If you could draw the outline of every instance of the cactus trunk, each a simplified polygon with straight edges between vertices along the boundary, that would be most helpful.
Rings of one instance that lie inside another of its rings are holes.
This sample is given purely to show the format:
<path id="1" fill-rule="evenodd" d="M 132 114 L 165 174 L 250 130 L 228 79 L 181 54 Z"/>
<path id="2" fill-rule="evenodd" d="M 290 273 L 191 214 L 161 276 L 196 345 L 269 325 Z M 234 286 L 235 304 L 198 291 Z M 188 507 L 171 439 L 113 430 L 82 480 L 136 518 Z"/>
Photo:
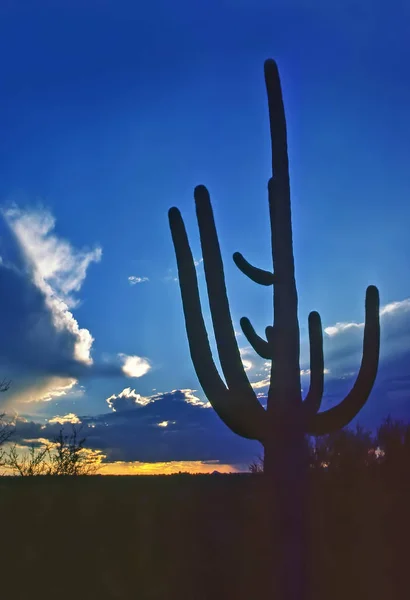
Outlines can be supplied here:
<path id="1" fill-rule="evenodd" d="M 309 588 L 308 575 L 309 542 L 308 537 L 308 450 L 303 420 L 298 417 L 302 402 L 300 372 L 300 335 L 297 311 L 298 303 L 294 264 L 291 217 L 290 189 L 285 114 L 281 95 L 275 89 L 269 72 L 277 67 L 268 62 L 265 66 L 265 73 L 268 84 L 270 126 L 272 133 L 272 177 L 268 184 L 272 253 L 274 269 L 273 326 L 267 330 L 272 360 L 270 385 L 267 404 L 268 435 L 264 441 L 264 474 L 270 511 L 267 516 L 269 524 L 267 531 L 272 544 L 273 558 L 272 572 L 273 596 L 285 600 L 306 600 Z"/>
<path id="2" fill-rule="evenodd" d="M 270 550 L 271 562 L 268 566 L 267 579 L 271 586 L 272 598 L 283 600 L 307 600 L 309 596 L 309 565 L 310 549 L 309 532 L 308 451 L 306 439 L 302 430 L 284 439 L 268 440 L 264 446 L 264 473 L 267 505 L 266 524 L 267 545 Z"/>

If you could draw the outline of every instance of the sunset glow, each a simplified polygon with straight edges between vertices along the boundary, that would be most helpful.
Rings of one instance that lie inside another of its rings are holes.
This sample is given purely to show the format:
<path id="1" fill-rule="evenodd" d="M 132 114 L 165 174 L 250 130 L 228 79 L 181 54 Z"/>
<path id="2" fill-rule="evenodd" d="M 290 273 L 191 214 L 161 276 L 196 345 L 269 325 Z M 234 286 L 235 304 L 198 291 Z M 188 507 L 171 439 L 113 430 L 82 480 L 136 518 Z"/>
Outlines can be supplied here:
<path id="1" fill-rule="evenodd" d="M 102 463 L 101 467 L 98 472 L 99 475 L 171 475 L 181 472 L 193 474 L 209 474 L 215 471 L 222 473 L 238 473 L 247 471 L 246 465 L 237 465 L 221 464 L 214 462 L 188 461 L 177 461 L 150 463 L 136 462 L 127 462 L 117 461 L 119 462 Z"/>

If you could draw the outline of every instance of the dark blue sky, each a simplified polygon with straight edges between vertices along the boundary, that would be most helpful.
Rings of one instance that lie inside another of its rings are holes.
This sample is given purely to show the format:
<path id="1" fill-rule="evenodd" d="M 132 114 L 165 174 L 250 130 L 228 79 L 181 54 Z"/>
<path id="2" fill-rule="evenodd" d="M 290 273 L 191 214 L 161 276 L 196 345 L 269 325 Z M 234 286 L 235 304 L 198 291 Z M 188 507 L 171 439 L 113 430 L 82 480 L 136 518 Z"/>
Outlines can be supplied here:
<path id="1" fill-rule="evenodd" d="M 270 268 L 269 230 L 266 187 L 270 172 L 269 133 L 262 63 L 268 56 L 278 60 L 288 123 L 294 238 L 302 343 L 306 342 L 308 312 L 319 310 L 325 328 L 341 322 L 363 322 L 365 286 L 376 283 L 380 290 L 382 306 L 405 301 L 410 295 L 410 172 L 408 166 L 410 126 L 410 43 L 407 38 L 410 11 L 405 2 L 319 2 L 250 0 L 194 2 L 61 1 L 57 3 L 37 1 L 0 3 L 0 203 L 8 211 L 14 202 L 21 212 L 5 218 L 0 227 L 0 257 L 14 263 L 23 246 L 22 271 L 33 285 L 33 247 L 23 243 L 46 214 L 54 216 L 56 240 L 67 240 L 78 268 L 80 249 L 103 249 L 100 261 L 95 254 L 78 287 L 69 288 L 79 303 L 70 307 L 79 327 L 90 331 L 94 339 L 90 354 L 97 366 L 92 377 L 66 371 L 83 386 L 82 393 L 19 406 L 19 393 L 30 388 L 34 367 L 21 351 L 21 361 L 3 354 L 3 364 L 23 382 L 9 398 L 24 414 L 94 414 L 107 412 L 106 398 L 129 386 L 143 396 L 179 389 L 195 389 L 203 399 L 189 356 L 167 216 L 168 207 L 176 204 L 183 213 L 196 259 L 201 259 L 192 189 L 202 182 L 210 191 L 225 262 L 229 297 L 237 330 L 240 316 L 248 315 L 261 333 L 272 318 L 272 293 L 258 288 L 240 274 L 230 258 L 236 249 L 263 268 Z M 151 370 L 139 379 L 126 379 L 115 364 L 119 353 L 148 358 Z M 56 247 L 42 242 L 50 233 L 42 231 L 35 240 L 36 261 L 58 254 Z M 40 371 L 44 383 L 61 368 L 46 357 Z M 405 351 L 409 337 L 401 338 L 383 351 L 391 355 Z M 46 281 L 62 298 L 64 282 L 55 279 Z M 15 310 L 17 323 L 25 322 L 18 310 L 31 312 L 30 301 Z M 12 332 L 10 310 L 3 302 L 2 317 Z M 249 372 L 255 382 L 263 371 L 255 363 Z M 400 333 L 410 319 L 410 313 L 392 329 Z M 337 378 L 341 368 L 334 362 L 328 376 Z M 352 369 L 357 369 L 360 357 L 352 349 Z M 401 304 L 395 313 L 400 320 L 409 306 Z M 65 359 L 71 342 L 59 340 Z M 29 334 L 35 351 L 39 327 Z M 149 279 L 130 286 L 129 276 Z M 336 342 L 329 338 L 329 360 Z M 38 348 L 51 347 L 41 337 Z"/>

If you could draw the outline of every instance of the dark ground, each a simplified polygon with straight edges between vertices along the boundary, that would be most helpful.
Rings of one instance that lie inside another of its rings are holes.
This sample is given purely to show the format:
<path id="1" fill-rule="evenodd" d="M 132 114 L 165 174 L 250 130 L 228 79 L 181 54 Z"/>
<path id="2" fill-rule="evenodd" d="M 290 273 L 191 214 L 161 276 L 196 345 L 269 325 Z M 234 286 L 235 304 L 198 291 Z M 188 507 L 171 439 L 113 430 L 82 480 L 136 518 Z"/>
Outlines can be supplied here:
<path id="1" fill-rule="evenodd" d="M 261 475 L 168 476 L 55 478 L 1 478 L 0 484 L 1 550 L 1 596 L 16 599 L 135 599 L 194 600 L 226 598 L 251 600 L 263 597 L 264 578 L 270 567 L 263 545 L 263 516 L 261 496 Z M 352 481 L 341 481 L 322 475 L 312 485 L 312 534 L 311 567 L 314 600 L 396 599 L 410 598 L 410 485 L 401 480 L 394 482 L 364 474 Z"/>

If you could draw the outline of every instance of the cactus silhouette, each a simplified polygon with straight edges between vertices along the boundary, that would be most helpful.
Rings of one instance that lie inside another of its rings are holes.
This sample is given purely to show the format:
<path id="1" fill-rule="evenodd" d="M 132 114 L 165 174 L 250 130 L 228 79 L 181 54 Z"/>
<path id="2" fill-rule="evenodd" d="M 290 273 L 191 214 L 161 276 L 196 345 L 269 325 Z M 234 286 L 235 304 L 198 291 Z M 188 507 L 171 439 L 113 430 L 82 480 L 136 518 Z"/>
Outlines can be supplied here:
<path id="1" fill-rule="evenodd" d="M 310 345 L 310 386 L 306 398 L 302 401 L 300 371 L 300 345 L 292 235 L 289 174 L 286 125 L 279 74 L 275 61 L 270 59 L 265 62 L 265 77 L 269 110 L 272 156 L 272 176 L 268 183 L 268 192 L 274 272 L 262 270 L 252 265 L 238 252 L 233 255 L 234 262 L 243 273 L 260 285 L 273 287 L 274 325 L 266 327 L 266 340 L 259 336 L 247 318 L 240 320 L 243 333 L 257 354 L 272 361 L 270 384 L 266 411 L 260 404 L 246 375 L 237 344 L 228 302 L 221 254 L 208 190 L 202 185 L 195 188 L 194 194 L 208 295 L 218 354 L 226 384 L 219 374 L 213 359 L 202 314 L 195 267 L 184 224 L 179 210 L 174 207 L 169 210 L 169 222 L 176 255 L 184 315 L 191 357 L 200 383 L 209 401 L 219 416 L 232 431 L 246 438 L 258 440 L 264 445 L 264 465 L 265 477 L 272 493 L 270 500 L 275 507 L 272 533 L 278 546 L 274 567 L 277 597 L 288 600 L 303 600 L 309 595 L 308 569 L 307 502 L 308 453 L 306 435 L 318 435 L 332 432 L 347 425 L 363 407 L 370 393 L 377 374 L 380 342 L 379 313 L 379 295 L 376 287 L 370 286 L 366 290 L 363 354 L 357 379 L 349 394 L 335 407 L 319 413 L 324 385 L 323 341 L 321 319 L 317 312 L 310 313 L 308 321 Z"/>

